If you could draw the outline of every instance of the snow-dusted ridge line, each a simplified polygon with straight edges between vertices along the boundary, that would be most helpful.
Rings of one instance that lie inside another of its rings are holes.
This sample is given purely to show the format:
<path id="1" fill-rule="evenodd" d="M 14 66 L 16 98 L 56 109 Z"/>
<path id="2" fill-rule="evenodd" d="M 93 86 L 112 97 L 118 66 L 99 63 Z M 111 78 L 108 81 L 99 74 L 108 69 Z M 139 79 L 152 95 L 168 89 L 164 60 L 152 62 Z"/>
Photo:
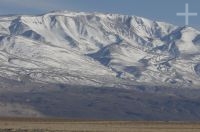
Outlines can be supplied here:
<path id="1" fill-rule="evenodd" d="M 74 84 L 87 85 L 110 86 L 125 84 L 147 83 L 163 85 L 194 86 L 200 86 L 200 76 L 199 71 L 200 55 L 200 32 L 194 28 L 188 27 L 179 27 L 163 22 L 152 21 L 141 17 L 125 15 L 112 14 L 75 12 L 65 11 L 58 11 L 36 16 L 28 15 L 6 16 L 0 16 L 0 76 L 17 80 L 21 80 L 25 77 L 33 81 L 37 81 Z"/>

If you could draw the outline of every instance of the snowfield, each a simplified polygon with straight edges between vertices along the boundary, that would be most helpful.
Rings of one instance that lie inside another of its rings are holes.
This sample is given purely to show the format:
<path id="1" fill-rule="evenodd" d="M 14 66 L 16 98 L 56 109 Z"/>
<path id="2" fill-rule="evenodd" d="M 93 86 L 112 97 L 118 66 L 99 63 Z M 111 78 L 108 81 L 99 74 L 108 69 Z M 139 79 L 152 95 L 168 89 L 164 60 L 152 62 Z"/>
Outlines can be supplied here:
<path id="1" fill-rule="evenodd" d="M 3 77 L 20 81 L 26 79 L 37 82 L 50 83 L 57 83 L 75 85 L 102 86 L 113 86 L 128 87 L 128 85 L 139 84 L 165 85 L 188 86 L 195 87 L 200 85 L 200 32 L 194 28 L 188 27 L 178 27 L 167 23 L 152 21 L 141 17 L 113 14 L 90 13 L 78 12 L 60 11 L 37 16 L 30 16 L 26 15 L 16 16 L 0 16 L 0 76 Z"/>

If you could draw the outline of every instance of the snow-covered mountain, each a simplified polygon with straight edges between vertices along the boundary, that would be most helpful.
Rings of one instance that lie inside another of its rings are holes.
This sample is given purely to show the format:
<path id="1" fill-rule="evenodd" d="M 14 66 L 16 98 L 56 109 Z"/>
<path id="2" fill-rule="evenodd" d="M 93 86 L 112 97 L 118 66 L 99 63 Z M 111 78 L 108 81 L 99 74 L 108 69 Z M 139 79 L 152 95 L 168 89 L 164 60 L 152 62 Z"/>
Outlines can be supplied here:
<path id="1" fill-rule="evenodd" d="M 26 79 L 38 82 L 65 83 L 74 85 L 117 86 L 126 86 L 132 84 L 142 83 L 156 85 L 200 86 L 200 32 L 190 27 L 180 27 L 162 22 L 158 22 L 139 17 L 115 14 L 87 13 L 62 11 L 64 12 L 53 12 L 38 16 L 30 16 L 26 15 L 16 16 L 0 16 L 0 76 L 3 77 L 20 81 L 26 80 Z"/>

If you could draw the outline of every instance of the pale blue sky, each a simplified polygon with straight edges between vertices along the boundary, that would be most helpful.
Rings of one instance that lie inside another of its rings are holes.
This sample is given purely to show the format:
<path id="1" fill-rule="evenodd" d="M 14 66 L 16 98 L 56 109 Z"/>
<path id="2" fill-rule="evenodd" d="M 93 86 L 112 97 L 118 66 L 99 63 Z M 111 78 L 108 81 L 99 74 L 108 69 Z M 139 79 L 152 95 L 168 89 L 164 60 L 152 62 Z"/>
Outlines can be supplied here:
<path id="1" fill-rule="evenodd" d="M 189 3 L 189 11 L 192 12 L 197 12 L 199 16 L 195 17 L 190 17 L 190 26 L 196 27 L 200 29 L 200 0 L 0 0 L 0 13 L 1 15 L 10 14 L 43 14 L 43 13 L 55 10 L 63 10 L 80 11 L 93 12 L 118 13 L 123 14 L 140 16 L 148 18 L 153 20 L 164 21 L 177 25 L 182 26 L 185 24 L 185 18 L 183 17 L 177 17 L 176 14 L 178 12 L 184 12 L 185 10 L 185 3 Z"/>

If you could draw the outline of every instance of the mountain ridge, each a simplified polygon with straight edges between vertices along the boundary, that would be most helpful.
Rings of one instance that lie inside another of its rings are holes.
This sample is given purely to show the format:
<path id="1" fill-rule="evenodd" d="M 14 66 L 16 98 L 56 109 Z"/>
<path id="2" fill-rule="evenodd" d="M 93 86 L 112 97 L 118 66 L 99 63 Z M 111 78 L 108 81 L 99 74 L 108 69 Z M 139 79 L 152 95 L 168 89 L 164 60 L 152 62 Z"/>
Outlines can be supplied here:
<path id="1" fill-rule="evenodd" d="M 179 27 L 168 23 L 153 21 L 143 18 L 134 16 L 114 14 L 92 13 L 62 11 L 60 12 L 51 12 L 46 14 L 34 16 L 26 15 L 18 16 L 0 16 L 0 76 L 20 80 L 21 76 L 26 76 L 35 81 L 74 84 L 80 83 L 80 85 L 96 85 L 100 86 L 105 85 L 107 86 L 142 83 L 150 83 L 164 85 L 200 86 L 199 67 L 200 54 L 199 50 L 200 38 L 200 32 L 194 28 L 188 27 Z"/>

